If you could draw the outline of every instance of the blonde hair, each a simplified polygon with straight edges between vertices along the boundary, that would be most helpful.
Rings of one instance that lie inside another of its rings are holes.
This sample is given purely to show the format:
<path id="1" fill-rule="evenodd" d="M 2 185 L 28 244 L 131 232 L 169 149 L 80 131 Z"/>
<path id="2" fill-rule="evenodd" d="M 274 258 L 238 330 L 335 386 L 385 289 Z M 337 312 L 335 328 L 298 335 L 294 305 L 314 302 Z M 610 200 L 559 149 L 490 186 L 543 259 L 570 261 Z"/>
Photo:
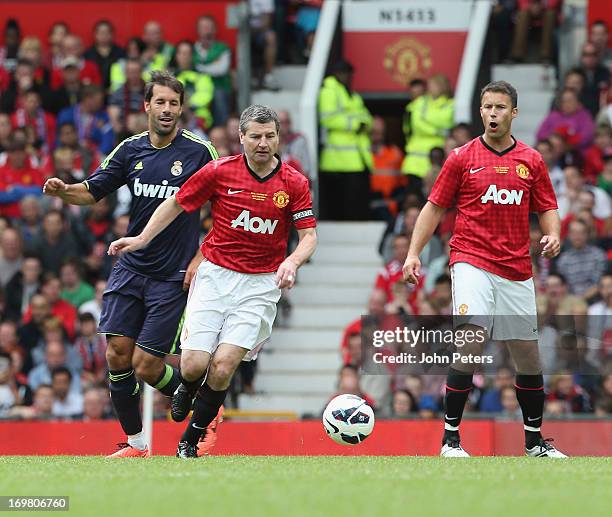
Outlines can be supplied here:
<path id="1" fill-rule="evenodd" d="M 452 92 L 450 82 L 447 76 L 443 74 L 439 73 L 432 75 L 429 79 L 429 81 L 433 81 L 437 84 L 441 91 L 441 95 L 448 97 L 452 97 Z"/>

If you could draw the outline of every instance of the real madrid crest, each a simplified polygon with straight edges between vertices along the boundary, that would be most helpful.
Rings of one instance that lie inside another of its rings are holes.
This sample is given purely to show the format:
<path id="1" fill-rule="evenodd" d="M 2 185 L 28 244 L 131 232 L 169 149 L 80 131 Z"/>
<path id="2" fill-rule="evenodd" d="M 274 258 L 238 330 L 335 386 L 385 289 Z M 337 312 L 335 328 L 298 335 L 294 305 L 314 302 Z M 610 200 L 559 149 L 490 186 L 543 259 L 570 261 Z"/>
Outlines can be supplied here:
<path id="1" fill-rule="evenodd" d="M 402 37 L 393 44 L 386 47 L 383 64 L 388 73 L 390 74 L 393 80 L 405 86 L 408 82 L 416 76 L 423 75 L 432 67 L 431 48 L 415 39 L 408 37 Z"/>
<path id="2" fill-rule="evenodd" d="M 177 160 L 178 161 L 174 161 L 173 165 L 170 172 L 174 176 L 178 176 L 182 174 L 183 170 L 182 166 L 182 162 Z"/>
<path id="3" fill-rule="evenodd" d="M 273 201 L 274 205 L 278 208 L 283 208 L 287 206 L 289 202 L 289 195 L 284 191 L 279 191 L 273 194 Z"/>
<path id="4" fill-rule="evenodd" d="M 528 178 L 529 174 L 529 170 L 524 164 L 520 164 L 516 166 L 516 170 L 517 174 L 520 178 L 524 179 Z"/>

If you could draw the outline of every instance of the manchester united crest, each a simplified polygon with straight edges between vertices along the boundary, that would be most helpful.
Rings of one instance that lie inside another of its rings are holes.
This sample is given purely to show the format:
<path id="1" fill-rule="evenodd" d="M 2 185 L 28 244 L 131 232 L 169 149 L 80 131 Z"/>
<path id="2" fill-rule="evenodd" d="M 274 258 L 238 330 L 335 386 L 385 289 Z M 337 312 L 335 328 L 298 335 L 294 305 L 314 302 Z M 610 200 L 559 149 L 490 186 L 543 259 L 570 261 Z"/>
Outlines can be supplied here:
<path id="1" fill-rule="evenodd" d="M 468 308 L 467 304 L 461 304 L 458 309 L 458 311 L 460 315 L 463 315 L 467 314 L 468 310 Z"/>
<path id="2" fill-rule="evenodd" d="M 289 195 L 284 191 L 279 191 L 273 194 L 273 201 L 274 205 L 278 208 L 283 208 L 287 206 L 289 202 Z"/>
<path id="3" fill-rule="evenodd" d="M 525 179 L 529 177 L 529 170 L 524 164 L 520 164 L 516 166 L 516 170 L 517 174 L 520 178 Z"/>
<path id="4" fill-rule="evenodd" d="M 410 37 L 403 37 L 390 46 L 386 47 L 383 64 L 385 68 L 391 76 L 393 80 L 404 86 L 412 79 L 418 76 L 426 75 L 432 65 L 431 52 L 430 47 Z"/>

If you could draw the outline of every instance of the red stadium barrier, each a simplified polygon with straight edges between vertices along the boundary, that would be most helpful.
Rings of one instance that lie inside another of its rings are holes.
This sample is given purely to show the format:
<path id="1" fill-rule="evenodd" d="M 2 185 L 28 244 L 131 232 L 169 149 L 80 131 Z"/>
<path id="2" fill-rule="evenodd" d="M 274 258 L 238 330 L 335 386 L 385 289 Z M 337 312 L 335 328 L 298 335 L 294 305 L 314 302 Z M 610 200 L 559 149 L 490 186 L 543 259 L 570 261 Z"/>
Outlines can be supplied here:
<path id="1" fill-rule="evenodd" d="M 226 422 L 221 425 L 215 454 L 224 455 L 420 455 L 430 456 L 439 454 L 441 432 L 440 421 L 378 421 L 372 435 L 361 445 L 354 447 L 337 445 L 326 437 L 321 423 L 317 421 L 260 423 Z M 103 421 L 93 423 L 71 422 L 0 422 L 0 455 L 99 455 L 111 452 L 114 442 L 125 441 L 117 421 Z M 544 425 L 545 435 L 554 436 L 561 450 L 571 455 L 612 456 L 612 421 L 549 422 Z M 467 420 L 462 424 L 463 444 L 470 453 L 478 456 L 501 455 L 522 455 L 522 431 L 520 423 L 500 422 L 489 420 Z M 154 453 L 158 455 L 173 455 L 184 426 L 166 421 L 154 423 Z"/>

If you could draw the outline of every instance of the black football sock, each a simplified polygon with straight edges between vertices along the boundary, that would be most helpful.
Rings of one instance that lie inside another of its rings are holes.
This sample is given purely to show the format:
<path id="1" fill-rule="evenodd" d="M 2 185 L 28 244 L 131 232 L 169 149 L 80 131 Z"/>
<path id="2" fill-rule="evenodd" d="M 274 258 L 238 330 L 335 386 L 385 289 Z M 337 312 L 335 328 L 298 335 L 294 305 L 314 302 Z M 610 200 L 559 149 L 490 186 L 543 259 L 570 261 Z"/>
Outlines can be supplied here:
<path id="1" fill-rule="evenodd" d="M 184 378 L 179 372 L 181 384 L 188 390 L 188 392 L 194 395 L 198 389 L 202 384 L 205 376 L 202 376 L 193 381 L 189 381 Z"/>
<path id="2" fill-rule="evenodd" d="M 199 388 L 195 399 L 193 413 L 187 428 L 181 437 L 181 441 L 186 441 L 192 445 L 196 445 L 207 427 L 216 416 L 226 396 L 227 389 L 219 391 L 212 390 L 206 383 Z"/>
<path id="3" fill-rule="evenodd" d="M 543 378 L 542 374 L 535 375 L 517 374 L 516 379 L 515 387 L 517 399 L 522 411 L 524 426 L 526 447 L 531 448 L 538 444 L 542 436 L 540 431 L 543 416 L 545 396 Z"/>
<path id="4" fill-rule="evenodd" d="M 139 405 L 140 401 L 140 390 L 134 372 L 132 368 L 121 370 L 113 370 L 109 371 L 110 389 L 110 393 L 112 404 L 122 427 L 124 431 L 127 435 L 136 435 L 142 431 L 142 424 Z"/>
<path id="5" fill-rule="evenodd" d="M 472 380 L 473 374 L 458 371 L 451 367 L 448 372 L 446 384 L 446 391 L 444 401 L 445 414 L 444 419 L 444 430 L 443 445 L 447 440 L 459 440 L 459 425 L 461 421 L 464 409 L 469 393 L 472 388 Z"/>
<path id="6" fill-rule="evenodd" d="M 174 368 L 170 365 L 166 364 L 164 370 L 158 379 L 153 385 L 154 388 L 158 390 L 163 394 L 169 397 L 171 397 L 179 386 L 181 382 L 181 378 L 178 369 Z"/>

